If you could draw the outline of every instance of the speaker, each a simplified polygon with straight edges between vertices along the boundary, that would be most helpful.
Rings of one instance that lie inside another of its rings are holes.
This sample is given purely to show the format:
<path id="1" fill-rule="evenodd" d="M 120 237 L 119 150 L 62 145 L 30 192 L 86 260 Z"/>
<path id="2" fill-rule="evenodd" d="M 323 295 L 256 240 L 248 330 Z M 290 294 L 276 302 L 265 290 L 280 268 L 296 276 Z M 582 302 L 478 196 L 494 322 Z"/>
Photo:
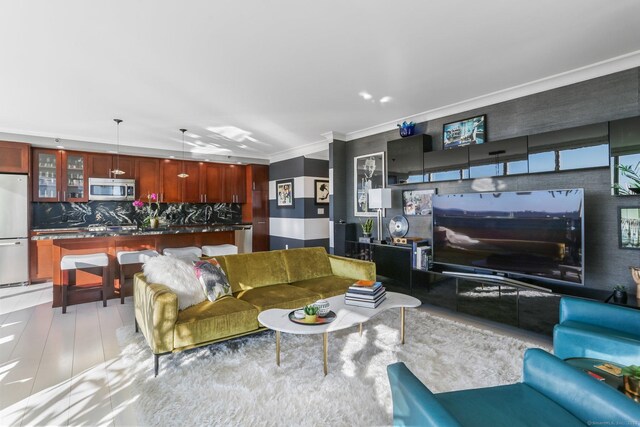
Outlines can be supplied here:
<path id="1" fill-rule="evenodd" d="M 335 255 L 342 256 L 346 256 L 346 241 L 357 241 L 356 223 L 334 223 L 334 251 Z"/>

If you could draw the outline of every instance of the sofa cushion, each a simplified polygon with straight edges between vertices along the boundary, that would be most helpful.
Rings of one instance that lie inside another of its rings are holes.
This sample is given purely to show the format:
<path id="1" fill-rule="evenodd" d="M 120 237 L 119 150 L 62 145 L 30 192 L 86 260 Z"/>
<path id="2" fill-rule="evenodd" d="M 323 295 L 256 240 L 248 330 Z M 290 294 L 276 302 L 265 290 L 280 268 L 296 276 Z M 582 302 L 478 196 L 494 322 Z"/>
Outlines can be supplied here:
<path id="1" fill-rule="evenodd" d="M 258 313 L 257 309 L 250 304 L 232 297 L 224 297 L 213 302 L 207 300 L 179 312 L 174 331 L 174 348 L 180 348 L 194 346 L 206 342 L 224 338 L 258 329 L 257 317 Z"/>
<path id="2" fill-rule="evenodd" d="M 271 251 L 267 252 L 261 252 L 224 256 L 224 264 L 221 263 L 223 269 L 226 273 L 234 293 L 245 290 L 248 290 L 260 287 L 289 282 L 282 255 L 282 251 Z"/>
<path id="3" fill-rule="evenodd" d="M 302 288 L 285 284 L 280 284 L 242 291 L 234 295 L 239 299 L 247 302 L 258 308 L 260 312 L 265 310 L 274 308 L 291 309 L 299 308 L 312 303 L 321 298 L 319 294 L 310 291 Z"/>
<path id="4" fill-rule="evenodd" d="M 282 254 L 286 268 L 289 283 L 310 279 L 332 275 L 332 269 L 325 248 L 321 247 L 314 247 L 312 248 L 301 248 L 282 251 Z"/>
<path id="5" fill-rule="evenodd" d="M 205 261 L 198 261 L 194 262 L 194 269 L 197 277 L 209 301 L 215 301 L 225 296 L 231 296 L 231 288 L 225 273 L 216 259 L 213 258 Z"/>
<path id="6" fill-rule="evenodd" d="M 547 426 L 584 426 L 581 420 L 570 413 L 557 403 L 525 384 L 520 383 L 511 385 L 436 394 L 436 399 L 445 408 L 464 426 L 522 426 L 526 425 Z"/>
<path id="7" fill-rule="evenodd" d="M 318 294 L 323 298 L 327 298 L 346 293 L 348 287 L 354 283 L 353 279 L 331 275 L 328 276 L 304 280 L 291 283 L 292 286 L 300 287 Z"/>
<path id="8" fill-rule="evenodd" d="M 171 256 L 159 256 L 148 259 L 144 264 L 143 269 L 146 280 L 150 283 L 162 284 L 170 288 L 178 296 L 178 308 L 182 310 L 188 307 L 199 303 L 205 300 L 206 296 L 195 274 L 192 264 Z"/>

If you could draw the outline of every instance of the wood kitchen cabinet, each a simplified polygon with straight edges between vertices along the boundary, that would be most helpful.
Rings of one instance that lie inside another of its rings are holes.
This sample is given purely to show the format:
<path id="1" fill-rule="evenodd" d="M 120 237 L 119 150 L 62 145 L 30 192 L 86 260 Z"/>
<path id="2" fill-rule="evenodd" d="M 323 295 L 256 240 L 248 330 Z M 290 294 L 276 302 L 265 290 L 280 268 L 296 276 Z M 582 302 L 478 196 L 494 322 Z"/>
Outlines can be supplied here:
<path id="1" fill-rule="evenodd" d="M 156 158 L 138 157 L 134 158 L 136 187 L 136 199 L 145 198 L 148 194 L 155 193 L 160 195 L 161 189 L 160 164 L 161 160 Z"/>
<path id="2" fill-rule="evenodd" d="M 160 201 L 167 203 L 177 203 L 181 202 L 182 192 L 179 183 L 179 179 L 177 175 L 182 172 L 182 161 L 166 159 L 161 161 L 160 174 L 161 185 L 160 196 Z"/>
<path id="3" fill-rule="evenodd" d="M 49 280 L 53 277 L 53 240 L 40 240 L 36 241 L 30 241 L 30 278 L 31 282 L 43 282 Z"/>
<path id="4" fill-rule="evenodd" d="M 0 141 L 0 173 L 22 173 L 27 174 L 29 171 L 30 146 L 27 144 L 4 141 Z"/>
<path id="5" fill-rule="evenodd" d="M 246 173 L 245 166 L 241 165 L 223 165 L 222 182 L 222 201 L 229 203 L 246 203 L 246 193 L 245 186 L 246 182 L 245 173 Z"/>
<path id="6" fill-rule="evenodd" d="M 248 195 L 246 204 L 243 208 L 243 221 L 252 223 L 253 227 L 252 240 L 252 248 L 253 252 L 266 251 L 270 250 L 269 225 L 269 199 L 268 195 L 269 169 L 269 165 L 248 165 L 246 168 L 246 183 L 245 188 Z"/>
<path id="7" fill-rule="evenodd" d="M 110 178 L 133 179 L 135 178 L 135 158 L 127 156 L 120 156 L 108 154 L 88 153 L 87 156 L 87 173 L 89 178 Z M 112 171 L 118 168 L 126 173 L 119 175 L 114 175 Z"/>
<path id="8" fill-rule="evenodd" d="M 223 165 L 212 163 L 204 163 L 202 169 L 201 183 L 202 187 L 201 189 L 205 203 L 219 203 L 223 201 L 222 188 L 222 171 Z"/>
<path id="9" fill-rule="evenodd" d="M 84 202 L 88 201 L 86 163 L 87 153 L 60 150 L 40 149 L 34 149 L 32 158 L 33 162 L 33 194 L 32 201 L 49 202 Z"/>
<path id="10" fill-rule="evenodd" d="M 184 170 L 189 176 L 185 178 L 175 177 L 179 180 L 178 184 L 181 188 L 182 195 L 180 200 L 185 203 L 200 203 L 204 201 L 201 189 L 201 175 L 202 163 L 196 162 L 185 162 Z"/>

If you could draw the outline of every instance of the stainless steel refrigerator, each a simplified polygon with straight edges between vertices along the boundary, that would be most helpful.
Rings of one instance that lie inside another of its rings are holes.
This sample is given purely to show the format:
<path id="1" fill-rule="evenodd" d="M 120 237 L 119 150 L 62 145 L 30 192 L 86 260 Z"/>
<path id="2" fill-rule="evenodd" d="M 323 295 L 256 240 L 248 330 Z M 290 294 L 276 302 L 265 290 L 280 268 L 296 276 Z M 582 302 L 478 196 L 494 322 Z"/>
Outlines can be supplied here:
<path id="1" fill-rule="evenodd" d="M 18 175 L 0 174 L 0 286 L 27 284 L 29 280 L 28 243 L 28 216 L 29 212 L 28 197 L 28 175 Z"/>

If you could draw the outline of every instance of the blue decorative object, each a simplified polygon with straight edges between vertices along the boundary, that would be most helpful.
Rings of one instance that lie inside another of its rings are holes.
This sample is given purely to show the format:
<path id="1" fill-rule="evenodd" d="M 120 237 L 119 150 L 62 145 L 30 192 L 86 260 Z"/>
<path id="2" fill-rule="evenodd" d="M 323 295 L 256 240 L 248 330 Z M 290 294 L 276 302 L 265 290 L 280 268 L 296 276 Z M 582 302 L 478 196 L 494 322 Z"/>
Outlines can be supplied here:
<path id="1" fill-rule="evenodd" d="M 415 131 L 415 124 L 413 121 L 409 122 L 403 121 L 403 123 L 397 125 L 399 129 L 400 135 L 402 137 L 406 137 L 414 135 Z"/>

